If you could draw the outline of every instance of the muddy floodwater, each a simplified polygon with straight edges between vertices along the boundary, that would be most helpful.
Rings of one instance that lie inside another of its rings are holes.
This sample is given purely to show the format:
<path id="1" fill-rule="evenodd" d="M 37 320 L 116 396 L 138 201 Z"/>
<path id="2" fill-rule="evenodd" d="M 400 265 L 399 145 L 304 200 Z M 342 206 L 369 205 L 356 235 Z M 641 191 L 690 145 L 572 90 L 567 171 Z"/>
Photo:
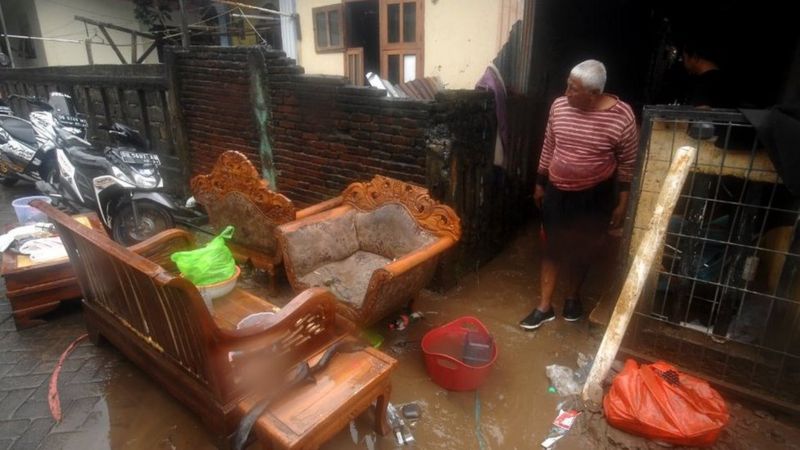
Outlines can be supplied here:
<path id="1" fill-rule="evenodd" d="M 593 354 L 599 342 L 600 330 L 591 329 L 586 319 L 569 324 L 560 318 L 562 295 L 556 295 L 557 319 L 532 332 L 525 332 L 518 327 L 518 321 L 530 312 L 538 296 L 538 242 L 535 224 L 523 229 L 498 257 L 445 293 L 424 292 L 415 307 L 424 317 L 404 331 L 390 331 L 384 322 L 373 328 L 385 338 L 381 349 L 398 359 L 399 363 L 393 375 L 392 403 L 399 406 L 413 401 L 421 407 L 422 415 L 411 427 L 418 449 L 536 449 L 547 435 L 562 397 L 548 390 L 550 384 L 545 374 L 545 365 L 560 364 L 575 368 L 578 352 Z M 64 412 L 64 421 L 50 431 L 61 433 L 58 448 L 82 450 L 103 449 L 211 449 L 225 445 L 219 438 L 207 432 L 198 419 L 131 364 L 116 355 L 112 347 L 97 350 L 114 362 L 104 367 L 106 383 L 99 398 L 85 399 L 92 413 L 78 424 L 69 411 L 80 406 L 79 397 Z M 448 392 L 429 380 L 419 343 L 428 330 L 465 315 L 478 317 L 493 335 L 500 355 L 486 383 L 477 392 Z M 731 424 L 723 433 L 716 448 L 791 448 L 800 442 L 796 419 L 775 416 L 734 400 L 729 402 L 732 414 Z M 601 417 L 585 414 L 583 419 L 557 447 L 563 449 L 605 448 L 660 448 L 657 444 L 609 429 Z M 328 450 L 400 448 L 392 436 L 375 436 L 370 413 L 358 419 L 323 447 Z M 606 271 L 592 273 L 583 306 L 588 311 L 599 298 L 608 295 L 612 264 L 605 264 Z M 79 313 L 74 311 L 54 320 L 79 321 Z M 285 284 L 278 301 L 292 296 Z"/>

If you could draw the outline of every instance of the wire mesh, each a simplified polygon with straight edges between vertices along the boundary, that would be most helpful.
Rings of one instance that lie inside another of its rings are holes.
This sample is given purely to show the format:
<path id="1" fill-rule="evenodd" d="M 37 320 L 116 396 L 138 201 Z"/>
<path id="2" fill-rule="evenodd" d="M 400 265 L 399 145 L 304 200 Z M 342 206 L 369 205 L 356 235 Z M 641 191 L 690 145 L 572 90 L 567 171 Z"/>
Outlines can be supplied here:
<path id="1" fill-rule="evenodd" d="M 647 107 L 644 112 L 639 168 L 636 176 L 628 250 L 632 254 L 647 225 L 664 176 L 676 149 L 683 145 L 697 146 L 698 155 L 669 223 L 665 242 L 626 338 L 626 346 L 658 358 L 663 358 L 715 379 L 782 402 L 797 403 L 800 399 L 800 285 L 797 274 L 800 268 L 800 200 L 788 191 L 757 138 L 756 131 L 739 112 L 717 110 L 701 111 L 670 107 Z"/>

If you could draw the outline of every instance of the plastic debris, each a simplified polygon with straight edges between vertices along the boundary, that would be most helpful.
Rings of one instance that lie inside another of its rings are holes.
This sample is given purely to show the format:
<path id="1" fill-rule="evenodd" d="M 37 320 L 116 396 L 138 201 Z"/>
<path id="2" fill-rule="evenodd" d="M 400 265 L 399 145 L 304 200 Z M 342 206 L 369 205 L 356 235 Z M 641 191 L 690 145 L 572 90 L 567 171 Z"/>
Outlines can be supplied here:
<path id="1" fill-rule="evenodd" d="M 409 403 L 402 406 L 401 411 L 404 418 L 411 420 L 418 420 L 421 416 L 421 411 L 420 406 L 415 403 Z"/>
<path id="2" fill-rule="evenodd" d="M 397 317 L 389 322 L 388 327 L 390 330 L 397 331 L 402 331 L 406 329 L 410 324 L 420 320 L 424 315 L 420 312 L 414 312 L 410 314 L 401 314 Z"/>
<path id="3" fill-rule="evenodd" d="M 546 374 L 552 384 L 560 395 L 575 395 L 580 394 L 582 387 L 582 383 L 579 382 L 574 371 L 568 367 L 554 364 L 546 367 Z"/>
<path id="4" fill-rule="evenodd" d="M 541 444 L 542 447 L 548 449 L 552 447 L 559 440 L 566 435 L 573 425 L 578 415 L 582 414 L 578 411 L 573 409 L 569 410 L 565 410 L 561 409 L 553 422 L 550 432 L 545 440 Z"/>
<path id="5" fill-rule="evenodd" d="M 551 393 L 555 394 L 558 393 L 558 392 L 555 387 L 551 386 L 549 387 L 548 388 L 548 392 Z"/>
<path id="6" fill-rule="evenodd" d="M 395 407 L 392 403 L 388 403 L 387 408 L 387 416 L 390 426 L 391 426 L 398 445 L 408 445 L 413 444 L 415 440 L 409 428 L 405 423 L 403 419 Z"/>

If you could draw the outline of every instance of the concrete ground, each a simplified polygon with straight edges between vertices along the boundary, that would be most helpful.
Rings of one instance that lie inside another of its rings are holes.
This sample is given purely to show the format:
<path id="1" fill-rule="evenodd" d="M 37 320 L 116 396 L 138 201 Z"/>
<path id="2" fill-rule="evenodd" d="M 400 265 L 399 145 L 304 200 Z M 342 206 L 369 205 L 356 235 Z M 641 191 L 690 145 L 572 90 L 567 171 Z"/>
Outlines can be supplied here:
<path id="1" fill-rule="evenodd" d="M 402 332 L 391 332 L 383 324 L 375 329 L 386 338 L 382 348 L 401 362 L 393 377 L 393 403 L 417 402 L 422 408 L 422 418 L 412 426 L 419 449 L 539 449 L 563 398 L 548 391 L 550 384 L 545 375 L 545 365 L 557 363 L 575 368 L 578 352 L 592 354 L 599 341 L 585 320 L 570 324 L 559 319 L 533 332 L 521 332 L 516 323 L 532 309 L 538 288 L 537 234 L 534 226 L 526 227 L 501 255 L 443 295 L 426 291 L 416 306 L 425 318 Z M 48 380 L 61 352 L 75 339 L 84 333 L 79 305 L 67 305 L 52 315 L 48 324 L 22 331 L 16 331 L 6 299 L 0 297 L 0 449 L 212 449 L 225 442 L 205 431 L 198 420 L 111 348 L 81 343 L 64 364 L 59 384 L 63 421 L 55 424 L 47 405 Z M 434 384 L 426 374 L 419 342 L 426 331 L 465 315 L 477 316 L 494 335 L 500 355 L 488 380 L 477 392 L 451 393 Z M 800 433 L 791 422 L 729 400 L 733 419 L 718 441 L 717 448 L 790 448 L 800 443 Z M 558 447 L 567 449 L 600 448 L 652 448 L 657 444 L 602 426 L 605 422 L 596 417 L 581 424 Z M 328 450 L 397 448 L 392 438 L 374 436 L 366 419 L 361 417 L 324 447 Z M 14 220 L 10 199 L 29 193 L 25 187 L 0 189 L 0 225 Z M 604 274 L 594 274 L 594 288 L 584 298 L 588 309 L 605 292 Z"/>

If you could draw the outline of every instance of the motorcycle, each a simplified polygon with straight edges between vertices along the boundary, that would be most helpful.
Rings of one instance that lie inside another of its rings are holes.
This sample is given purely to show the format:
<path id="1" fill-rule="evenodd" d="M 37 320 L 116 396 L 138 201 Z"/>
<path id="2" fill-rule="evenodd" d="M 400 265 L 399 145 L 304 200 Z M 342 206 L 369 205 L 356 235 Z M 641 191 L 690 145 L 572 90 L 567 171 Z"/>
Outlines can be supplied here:
<path id="1" fill-rule="evenodd" d="M 70 97 L 54 91 L 47 102 L 35 97 L 25 97 L 12 95 L 8 98 L 18 98 L 26 101 L 36 109 L 29 114 L 29 121 L 15 116 L 8 105 L 0 105 L 0 185 L 11 186 L 21 180 L 35 182 L 42 180 L 52 181 L 56 166 L 55 155 L 46 144 L 55 140 L 54 128 L 58 126 L 65 131 L 80 137 L 85 137 L 88 126 L 87 121 L 78 116 Z"/>
<path id="2" fill-rule="evenodd" d="M 176 220 L 190 228 L 206 220 L 206 216 L 196 210 L 178 205 L 164 190 L 164 184 L 159 171 L 160 160 L 157 154 L 148 153 L 149 143 L 137 130 L 119 123 L 98 127 L 108 133 L 112 145 L 98 148 L 85 139 L 88 126 L 77 114 L 69 96 L 54 92 L 47 103 L 32 97 L 20 97 L 38 108 L 31 113 L 28 131 L 32 130 L 33 138 L 25 136 L 32 148 L 34 139 L 39 147 L 33 154 L 26 153 L 28 167 L 39 166 L 38 176 L 20 176 L 20 172 L 11 175 L 34 181 L 39 191 L 51 197 L 56 205 L 77 211 L 88 209 L 96 211 L 106 228 L 115 240 L 125 245 L 133 245 L 175 225 Z"/>
<path id="3" fill-rule="evenodd" d="M 159 172 L 160 158 L 156 154 L 144 152 L 129 143 L 141 141 L 137 131 L 123 126 L 115 126 L 107 129 L 111 136 L 116 136 L 117 143 L 125 142 L 129 145 L 115 145 L 99 150 L 83 139 L 56 128 L 56 140 L 54 146 L 58 168 L 56 184 L 39 182 L 36 187 L 59 202 L 64 202 L 76 210 L 91 209 L 96 211 L 114 239 L 124 245 L 133 245 L 175 225 L 173 214 L 193 213 L 175 202 L 164 192 L 164 184 Z"/>

